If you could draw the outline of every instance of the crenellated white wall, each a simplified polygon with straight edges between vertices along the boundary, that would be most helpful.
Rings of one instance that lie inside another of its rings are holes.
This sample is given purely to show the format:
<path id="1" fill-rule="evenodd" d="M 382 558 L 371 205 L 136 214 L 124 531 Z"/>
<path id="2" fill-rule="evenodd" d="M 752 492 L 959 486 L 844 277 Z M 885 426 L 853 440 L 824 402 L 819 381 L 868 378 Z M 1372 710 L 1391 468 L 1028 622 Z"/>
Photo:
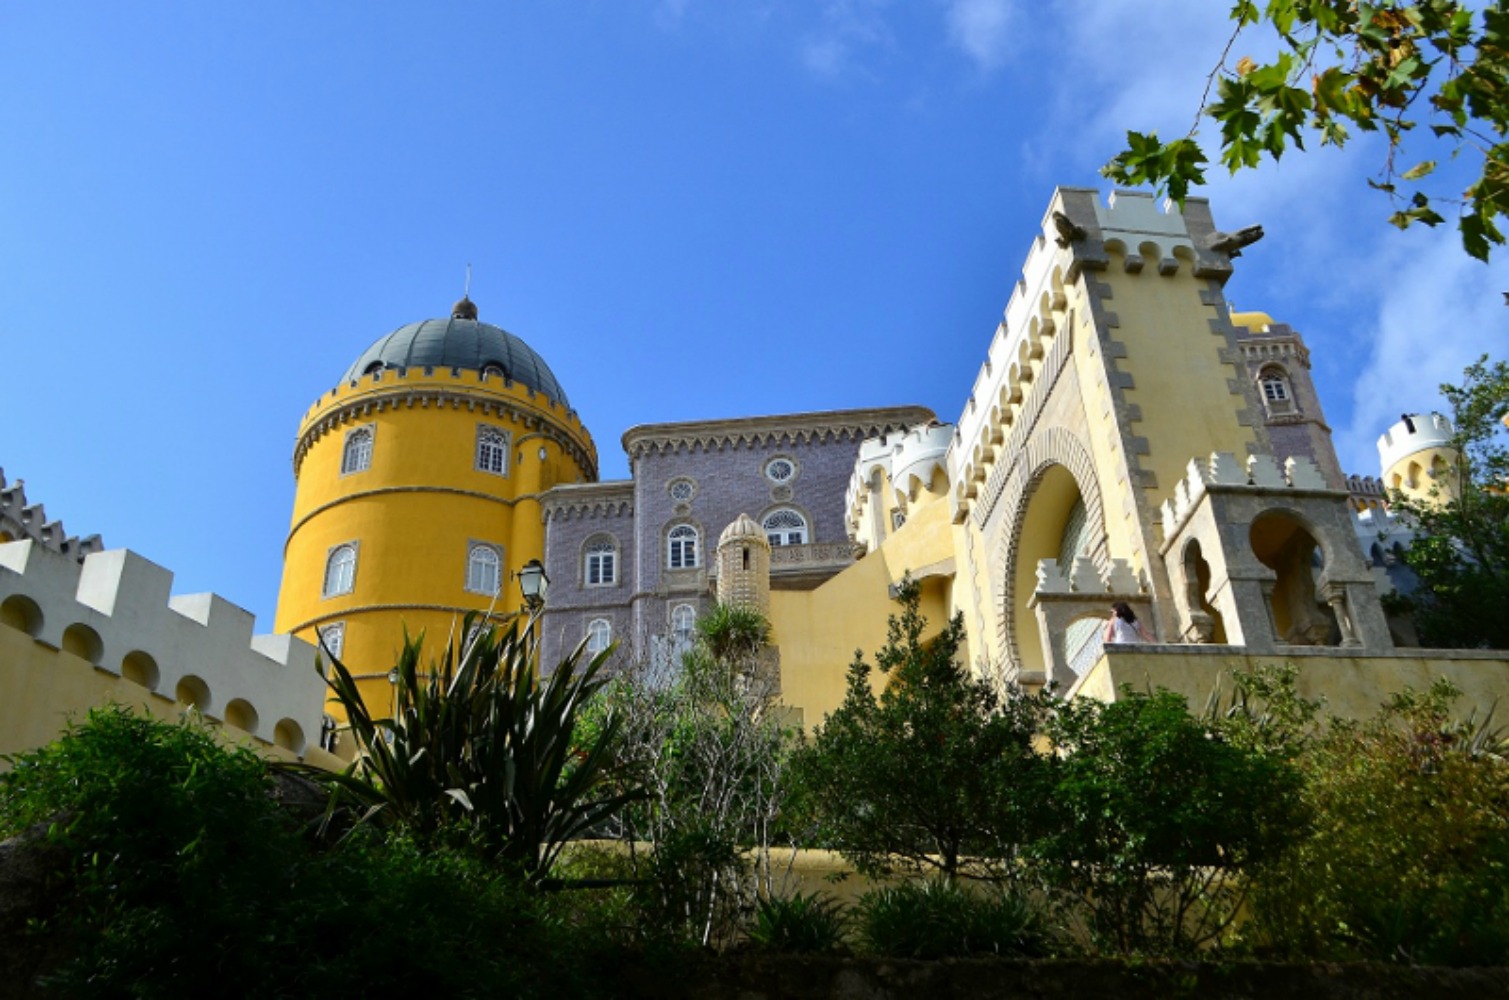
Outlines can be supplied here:
<path id="1" fill-rule="evenodd" d="M 126 549 L 89 553 L 81 562 L 32 539 L 0 544 L 0 605 L 11 619 L 24 621 L 34 640 L 47 647 L 81 653 L 100 670 L 121 677 L 125 660 L 155 665 L 155 678 L 147 676 L 145 687 L 170 700 L 178 696 L 180 689 L 198 691 L 200 712 L 213 719 L 229 722 L 259 738 L 299 754 L 318 743 L 326 686 L 316 667 L 316 649 L 303 641 L 282 635 L 253 636 L 253 615 L 214 594 L 171 595 L 172 573 Z"/>

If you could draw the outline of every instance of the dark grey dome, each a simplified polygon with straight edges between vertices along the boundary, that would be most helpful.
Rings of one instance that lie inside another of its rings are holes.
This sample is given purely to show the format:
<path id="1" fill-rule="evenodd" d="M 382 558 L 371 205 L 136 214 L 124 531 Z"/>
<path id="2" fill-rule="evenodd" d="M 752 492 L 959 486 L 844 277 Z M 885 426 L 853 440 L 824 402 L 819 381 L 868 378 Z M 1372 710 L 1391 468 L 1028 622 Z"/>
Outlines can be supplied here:
<path id="1" fill-rule="evenodd" d="M 372 344 L 347 370 L 344 381 L 352 381 L 381 368 L 460 368 L 480 371 L 495 367 L 513 381 L 528 386 L 565 406 L 570 406 L 567 397 L 552 371 L 542 358 L 521 339 L 496 326 L 472 319 L 453 318 L 428 320 L 403 326 Z"/>

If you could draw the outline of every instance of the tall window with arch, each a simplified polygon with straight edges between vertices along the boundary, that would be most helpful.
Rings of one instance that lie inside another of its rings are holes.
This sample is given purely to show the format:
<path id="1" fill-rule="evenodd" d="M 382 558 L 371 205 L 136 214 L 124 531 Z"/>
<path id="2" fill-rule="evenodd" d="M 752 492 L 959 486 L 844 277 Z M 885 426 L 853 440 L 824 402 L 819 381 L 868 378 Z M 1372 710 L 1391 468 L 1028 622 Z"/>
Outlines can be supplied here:
<path id="1" fill-rule="evenodd" d="M 617 549 L 616 541 L 609 535 L 597 535 L 589 539 L 584 550 L 583 580 L 587 586 L 609 586 L 616 583 Z"/>
<path id="2" fill-rule="evenodd" d="M 318 630 L 318 636 L 322 647 L 330 656 L 338 659 L 343 656 L 343 650 L 345 626 L 344 622 L 337 622 L 322 626 Z"/>
<path id="3" fill-rule="evenodd" d="M 489 544 L 475 543 L 469 547 L 466 590 L 494 597 L 499 592 L 501 576 L 501 557 L 497 549 Z"/>
<path id="4" fill-rule="evenodd" d="M 683 524 L 672 527 L 667 536 L 667 565 L 669 569 L 681 569 L 696 568 L 699 564 L 699 534 L 696 528 L 690 525 Z"/>
<path id="5" fill-rule="evenodd" d="M 335 546 L 328 554 L 322 591 L 322 595 L 326 598 L 350 593 L 354 588 L 354 578 L 357 557 L 356 546 L 350 543 Z"/>
<path id="6" fill-rule="evenodd" d="M 479 426 L 477 434 L 475 466 L 477 470 L 501 476 L 508 474 L 509 436 L 498 428 L 487 426 Z"/>
<path id="7" fill-rule="evenodd" d="M 808 536 L 807 522 L 801 514 L 792 509 L 781 509 L 768 514 L 762 523 L 767 539 L 772 546 L 807 544 Z"/>
<path id="8" fill-rule="evenodd" d="M 672 647 L 677 656 L 691 650 L 695 634 L 696 610 L 692 604 L 681 604 L 672 609 L 670 618 Z"/>
<path id="9" fill-rule="evenodd" d="M 611 622 L 603 617 L 589 622 L 586 631 L 586 653 L 590 656 L 595 656 L 606 650 L 612 642 L 612 629 Z"/>
<path id="10" fill-rule="evenodd" d="M 342 457 L 341 474 L 345 475 L 365 471 L 370 468 L 373 450 L 374 433 L 371 427 L 362 427 L 350 431 L 346 437 Z"/>

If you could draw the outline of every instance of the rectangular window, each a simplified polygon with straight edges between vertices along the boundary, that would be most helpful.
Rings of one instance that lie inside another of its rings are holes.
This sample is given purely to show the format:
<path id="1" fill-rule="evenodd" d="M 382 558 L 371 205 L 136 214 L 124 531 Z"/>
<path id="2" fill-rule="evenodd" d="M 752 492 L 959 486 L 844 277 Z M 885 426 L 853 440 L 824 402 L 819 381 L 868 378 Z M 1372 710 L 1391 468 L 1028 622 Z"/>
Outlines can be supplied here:
<path id="1" fill-rule="evenodd" d="M 478 428 L 476 449 L 475 468 L 480 471 L 502 476 L 507 474 L 510 443 L 508 434 L 497 428 L 484 425 Z"/>

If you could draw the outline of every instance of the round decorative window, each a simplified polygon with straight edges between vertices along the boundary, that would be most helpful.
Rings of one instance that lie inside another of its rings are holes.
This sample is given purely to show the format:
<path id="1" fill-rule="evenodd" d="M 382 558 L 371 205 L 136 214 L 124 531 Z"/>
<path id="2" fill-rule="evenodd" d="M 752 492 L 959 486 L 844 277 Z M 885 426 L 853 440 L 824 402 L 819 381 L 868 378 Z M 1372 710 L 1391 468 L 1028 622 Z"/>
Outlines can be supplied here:
<path id="1" fill-rule="evenodd" d="M 685 503 L 690 501 L 694 496 L 696 492 L 695 484 L 689 479 L 678 479 L 671 482 L 668 487 L 671 498 L 678 503 Z"/>
<path id="2" fill-rule="evenodd" d="M 796 476 L 796 467 L 790 459 L 784 458 L 773 458 L 766 463 L 764 471 L 767 478 L 776 483 L 788 483 Z"/>

